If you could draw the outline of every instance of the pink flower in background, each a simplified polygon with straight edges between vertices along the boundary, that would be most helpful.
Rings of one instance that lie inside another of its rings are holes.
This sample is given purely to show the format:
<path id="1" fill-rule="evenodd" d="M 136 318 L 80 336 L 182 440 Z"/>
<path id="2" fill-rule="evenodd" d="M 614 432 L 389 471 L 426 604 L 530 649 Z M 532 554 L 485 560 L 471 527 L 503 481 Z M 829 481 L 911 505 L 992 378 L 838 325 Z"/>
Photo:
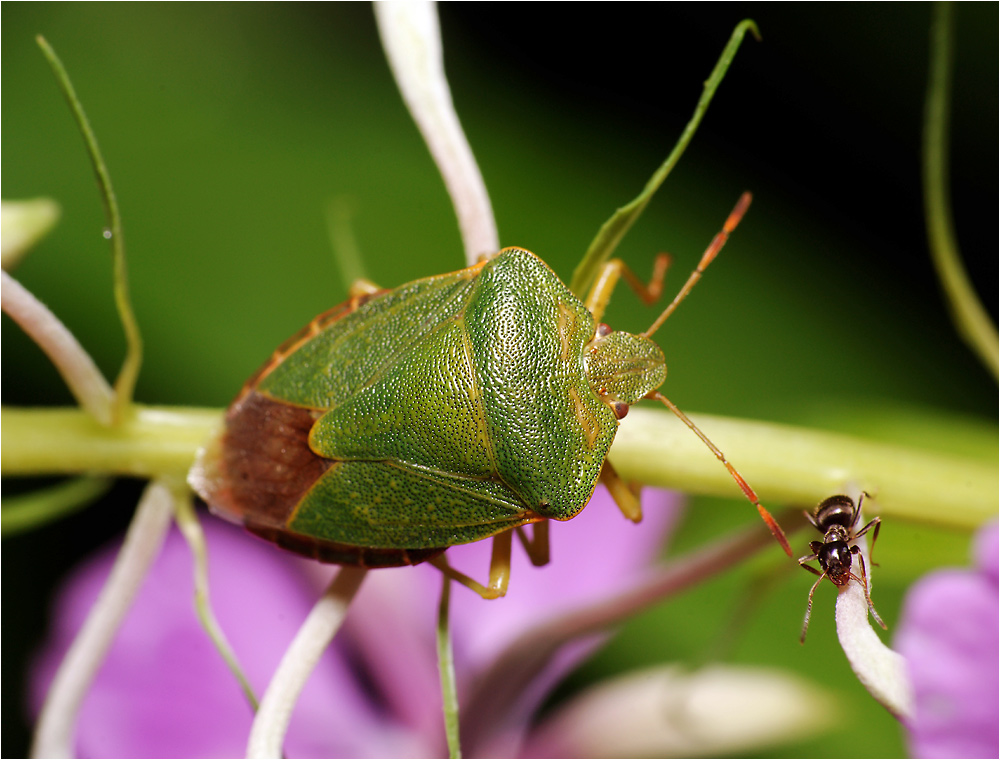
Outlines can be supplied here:
<path id="1" fill-rule="evenodd" d="M 243 756 L 252 715 L 235 682 L 199 625 L 193 610 L 191 557 L 182 537 L 174 530 L 149 575 L 83 705 L 78 724 L 76 750 L 82 756 L 133 757 Z M 369 572 L 343 628 L 306 686 L 293 717 L 285 746 L 286 756 L 435 756 L 445 752 L 434 631 L 442 576 L 431 566 Z M 648 488 L 642 497 L 646 518 L 637 526 L 625 520 L 602 488 L 586 510 L 572 521 L 552 525 L 552 563 L 535 569 L 516 547 L 508 597 L 487 602 L 460 586 L 454 586 L 451 615 L 459 695 L 475 692 L 476 677 L 486 672 L 499 652 L 519 634 L 584 601 L 628 587 L 655 560 L 679 510 L 675 497 Z M 287 646 L 333 570 L 289 555 L 213 518 L 206 518 L 212 601 L 221 624 L 259 697 Z M 598 634 L 561 648 L 507 706 L 504 713 L 483 724 L 463 724 L 463 746 L 469 754 L 514 754 L 520 749 L 534 712 L 554 685 L 604 639 Z M 69 579 L 56 602 L 51 630 L 33 673 L 31 703 L 36 713 L 56 668 L 108 575 L 115 553 L 109 548 L 86 563 Z M 486 577 L 490 541 L 449 549 L 451 564 L 479 578 Z"/>
<path id="2" fill-rule="evenodd" d="M 916 757 L 942 757 L 951 758 L 996 757 L 1000 752 L 1000 697 L 998 650 L 1000 646 L 1000 610 L 998 600 L 998 526 L 993 523 L 979 530 L 974 543 L 974 567 L 970 569 L 946 569 L 929 574 L 912 587 L 906 599 L 894 646 L 906 659 L 915 694 L 915 716 L 906 722 L 911 754 Z"/>

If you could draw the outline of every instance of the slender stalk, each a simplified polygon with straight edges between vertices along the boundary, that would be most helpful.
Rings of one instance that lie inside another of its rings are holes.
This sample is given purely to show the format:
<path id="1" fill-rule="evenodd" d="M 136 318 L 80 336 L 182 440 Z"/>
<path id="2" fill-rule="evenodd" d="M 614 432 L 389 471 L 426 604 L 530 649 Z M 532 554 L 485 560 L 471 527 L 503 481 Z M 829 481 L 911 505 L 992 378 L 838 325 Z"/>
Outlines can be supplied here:
<path id="1" fill-rule="evenodd" d="M 122 367 L 114 384 L 115 390 L 112 412 L 112 424 L 116 424 L 123 416 L 132 399 L 136 380 L 141 366 L 143 349 L 141 336 L 130 300 L 121 216 L 109 173 L 94 133 L 73 85 L 60 59 L 44 37 L 38 35 L 36 41 L 50 65 L 80 130 L 97 179 L 108 225 L 103 236 L 110 241 L 112 251 L 114 291 L 115 299 L 126 337 L 127 348 Z"/>
<path id="2" fill-rule="evenodd" d="M 936 3 L 931 33 L 931 66 L 925 106 L 923 144 L 923 172 L 925 215 L 932 258 L 953 320 L 960 335 L 997 379 L 1000 374 L 1000 364 L 997 329 L 990 319 L 968 277 L 960 257 L 951 208 L 948 174 L 949 152 L 949 105 L 953 58 L 952 3 Z"/>
<path id="3" fill-rule="evenodd" d="M 210 600 L 208 566 L 208 550 L 204 534 L 192 503 L 190 492 L 185 485 L 175 496 L 176 506 L 176 522 L 191 551 L 193 563 L 194 599 L 196 613 L 203 628 L 235 679 L 253 711 L 258 710 L 259 702 L 245 673 L 213 610 Z"/>
<path id="4" fill-rule="evenodd" d="M 854 482 L 877 498 L 880 514 L 963 528 L 974 528 L 996 516 L 998 483 L 995 437 L 984 445 L 981 458 L 961 457 L 919 448 L 874 442 L 836 433 L 777 424 L 692 414 L 691 419 L 713 440 L 767 503 L 812 505 L 842 488 L 844 482 Z M 693 493 L 727 496 L 740 494 L 728 474 L 702 442 L 667 411 L 634 407 L 619 429 L 611 454 L 612 464 L 625 479 Z"/>
<path id="5" fill-rule="evenodd" d="M 451 580 L 447 575 L 442 574 L 443 582 L 436 631 L 437 652 L 442 693 L 443 710 L 447 743 L 450 758 L 461 758 L 461 751 L 459 733 L 459 712 L 449 618 Z"/>
<path id="6" fill-rule="evenodd" d="M 73 741 L 77 717 L 84 698 L 128 610 L 152 563 L 158 555 L 169 528 L 174 504 L 171 489 L 162 481 L 149 484 L 141 499 L 111 573 L 83 626 L 63 660 L 50 687 L 37 724 L 32 750 L 33 757 L 75 757 Z"/>
<path id="7" fill-rule="evenodd" d="M 2 525 L 0 532 L 4 538 L 34 529 L 67 516 L 83 508 L 99 498 L 110 489 L 114 479 L 101 477 L 81 477 L 44 489 L 37 490 L 27 494 L 5 498 L 3 502 Z"/>
<path id="8" fill-rule="evenodd" d="M 444 180 L 457 215 L 467 262 L 472 265 L 482 256 L 499 251 L 499 240 L 488 192 L 455 110 L 444 69 L 440 30 L 435 4 L 427 2 L 385 0 L 374 4 L 380 35 L 392 70 L 404 100 L 419 129 Z"/>
<path id="9" fill-rule="evenodd" d="M 76 400 L 100 425 L 111 425 L 114 392 L 91 357 L 62 322 L 30 292 L 6 272 L 1 272 L 0 277 L 0 299 L 3 309 L 25 332 L 48 357 L 62 377 Z"/>
<path id="10" fill-rule="evenodd" d="M 251 729 L 246 755 L 251 758 L 282 758 L 282 747 L 293 710 L 303 687 L 346 616 L 347 610 L 367 572 L 364 568 L 342 567 L 304 622 L 282 659 L 262 699 Z"/>

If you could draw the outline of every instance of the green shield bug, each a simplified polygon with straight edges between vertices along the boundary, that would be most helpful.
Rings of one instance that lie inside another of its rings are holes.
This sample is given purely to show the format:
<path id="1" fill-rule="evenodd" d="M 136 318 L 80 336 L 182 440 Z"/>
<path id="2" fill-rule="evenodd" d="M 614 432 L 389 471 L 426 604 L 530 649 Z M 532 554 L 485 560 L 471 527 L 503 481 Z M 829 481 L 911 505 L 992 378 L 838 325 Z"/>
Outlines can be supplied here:
<path id="1" fill-rule="evenodd" d="M 649 303 L 659 296 L 668 258 L 659 256 L 651 283 L 646 287 L 617 259 L 606 264 L 584 304 L 535 253 L 509 247 L 469 268 L 408 283 L 390 291 L 355 286 L 348 301 L 323 314 L 281 346 L 246 384 L 227 412 L 224 430 L 201 451 L 188 480 L 212 511 L 285 548 L 324 561 L 368 567 L 397 566 L 429 561 L 488 598 L 505 593 L 513 531 L 533 523 L 533 539 L 521 536 L 535 564 L 548 561 L 547 519 L 568 520 L 583 510 L 599 480 L 605 483 L 624 514 L 637 522 L 642 516 L 637 498 L 605 461 L 621 418 L 642 397 L 662 401 L 703 440 L 726 467 L 790 556 L 784 535 L 751 488 L 709 439 L 674 405 L 656 390 L 666 378 L 665 357 L 651 337 L 688 293 L 746 212 L 751 196 L 745 193 L 676 297 L 644 334 L 614 331 L 599 320 L 620 276 Z M 452 570 L 441 555 L 447 547 L 492 537 L 494 542 L 488 587 Z"/>

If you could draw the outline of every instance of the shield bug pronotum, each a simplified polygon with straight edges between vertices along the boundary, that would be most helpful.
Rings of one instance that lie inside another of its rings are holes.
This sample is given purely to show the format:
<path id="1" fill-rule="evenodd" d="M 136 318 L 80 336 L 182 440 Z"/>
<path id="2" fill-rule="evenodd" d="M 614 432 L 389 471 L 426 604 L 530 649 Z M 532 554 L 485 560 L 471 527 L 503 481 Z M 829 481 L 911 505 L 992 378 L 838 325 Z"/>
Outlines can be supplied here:
<path id="1" fill-rule="evenodd" d="M 847 586 L 852 579 L 862 585 L 871 615 L 883 629 L 887 628 L 875 609 L 870 597 L 864 559 L 855 541 L 872 529 L 871 547 L 872 551 L 879 532 L 881 521 L 879 517 L 874 518 L 857 531 L 856 526 L 860 518 L 862 505 L 866 494 L 862 493 L 856 505 L 850 497 L 843 495 L 832 496 L 824 500 L 811 512 L 805 512 L 807 519 L 823 536 L 823 540 L 810 542 L 811 554 L 798 559 L 798 564 L 819 577 L 810 590 L 800 642 L 804 643 L 810 619 L 814 592 L 824 578 L 828 578 L 838 587 Z M 861 573 L 860 578 L 852 572 L 852 555 L 857 555 Z M 820 571 L 806 563 L 818 559 Z"/>
<path id="2" fill-rule="evenodd" d="M 214 512 L 285 548 L 329 562 L 378 568 L 430 561 L 487 598 L 504 594 L 513 532 L 533 523 L 533 539 L 520 535 L 536 565 L 548 561 L 547 519 L 570 520 L 587 504 L 599 480 L 605 483 L 625 515 L 637 522 L 641 516 L 638 500 L 605 460 L 620 421 L 635 402 L 645 397 L 663 402 L 700 437 L 727 468 L 790 556 L 782 531 L 741 476 L 682 412 L 656 390 L 666 378 L 665 357 L 650 337 L 690 291 L 745 213 L 751 197 L 745 193 L 676 297 L 644 334 L 617 333 L 600 321 L 615 284 L 622 275 L 647 302 L 659 296 L 668 259 L 659 256 L 651 283 L 646 287 L 618 260 L 607 262 L 584 304 L 533 252 L 509 247 L 469 268 L 384 290 L 354 286 L 349 300 L 321 315 L 278 349 L 244 387 L 227 412 L 224 430 L 200 454 L 189 481 Z M 449 568 L 441 555 L 448 546 L 495 537 L 487 587 Z"/>

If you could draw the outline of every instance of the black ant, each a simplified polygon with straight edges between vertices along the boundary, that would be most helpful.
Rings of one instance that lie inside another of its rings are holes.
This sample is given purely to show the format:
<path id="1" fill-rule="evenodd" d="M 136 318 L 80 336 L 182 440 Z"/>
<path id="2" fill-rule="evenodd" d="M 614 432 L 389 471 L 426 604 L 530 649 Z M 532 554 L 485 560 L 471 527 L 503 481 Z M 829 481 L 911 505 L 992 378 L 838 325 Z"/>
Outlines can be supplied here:
<path id="1" fill-rule="evenodd" d="M 812 512 L 805 512 L 806 517 L 815 528 L 823 534 L 823 540 L 810 542 L 811 554 L 798 559 L 799 565 L 819 577 L 810 590 L 805 618 L 800 641 L 804 643 L 810 619 L 814 592 L 823 579 L 828 577 L 837 587 L 847 586 L 852 579 L 861 584 L 873 619 L 884 629 L 888 629 L 876 611 L 870 598 L 864 560 L 859 547 L 852 543 L 874 527 L 871 539 L 872 550 L 877 538 L 881 522 L 879 517 L 874 518 L 858 531 L 853 530 L 860 517 L 862 504 L 866 493 L 862 493 L 856 506 L 850 497 L 843 495 L 832 496 L 821 502 Z M 858 555 L 861 571 L 860 578 L 851 571 L 853 555 Z M 818 560 L 821 571 L 805 563 L 813 560 Z"/>

